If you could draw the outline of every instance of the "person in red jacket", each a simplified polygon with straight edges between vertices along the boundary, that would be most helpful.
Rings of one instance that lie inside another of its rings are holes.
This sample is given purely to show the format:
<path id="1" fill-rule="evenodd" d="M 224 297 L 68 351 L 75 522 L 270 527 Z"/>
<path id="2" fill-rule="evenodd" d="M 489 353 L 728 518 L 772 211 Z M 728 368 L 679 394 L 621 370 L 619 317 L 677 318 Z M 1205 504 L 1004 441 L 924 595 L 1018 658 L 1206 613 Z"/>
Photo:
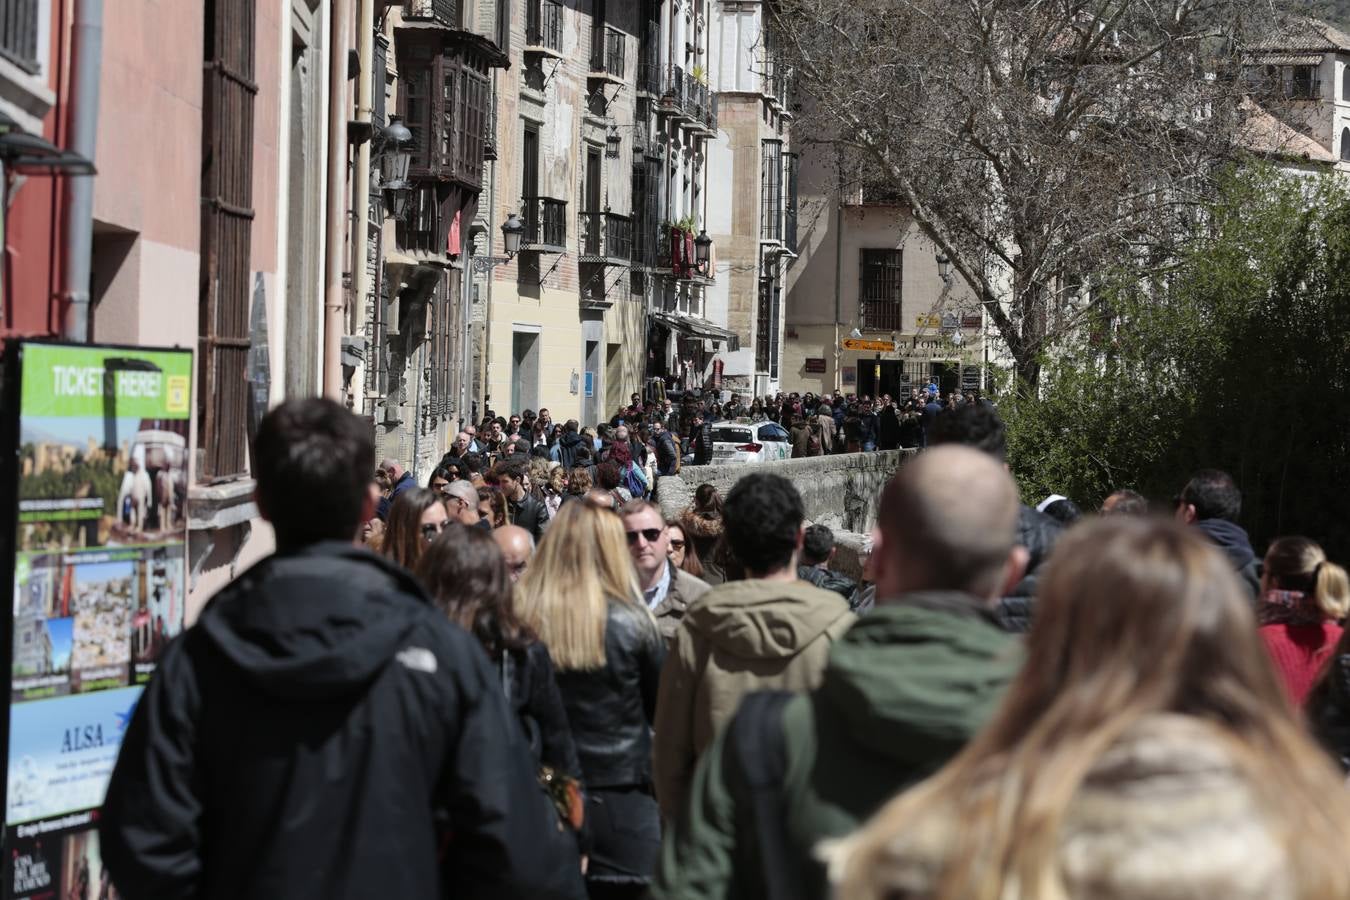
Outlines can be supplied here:
<path id="1" fill-rule="evenodd" d="M 1329 561 L 1320 545 L 1305 537 L 1283 537 L 1273 542 L 1266 554 L 1261 582 L 1260 634 L 1292 701 L 1301 707 L 1320 676 L 1342 633 L 1341 622 L 1350 611 L 1350 583 L 1344 568 Z"/>

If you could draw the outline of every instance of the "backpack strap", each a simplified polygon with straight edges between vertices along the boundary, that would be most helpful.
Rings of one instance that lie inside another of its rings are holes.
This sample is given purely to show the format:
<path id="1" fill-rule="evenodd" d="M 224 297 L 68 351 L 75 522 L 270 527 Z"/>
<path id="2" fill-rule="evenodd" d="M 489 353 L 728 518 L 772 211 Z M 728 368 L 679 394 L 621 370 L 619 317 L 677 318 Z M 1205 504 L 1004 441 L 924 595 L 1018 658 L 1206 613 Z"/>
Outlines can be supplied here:
<path id="1" fill-rule="evenodd" d="M 797 876 L 799 861 L 790 848 L 786 830 L 787 798 L 784 790 L 788 765 L 788 749 L 783 728 L 783 709 L 795 695 L 785 691 L 766 691 L 749 694 L 742 701 L 728 728 L 728 748 L 749 792 L 749 815 L 754 824 L 747 832 L 756 835 L 761 880 L 766 900 L 800 900 L 801 881 Z"/>

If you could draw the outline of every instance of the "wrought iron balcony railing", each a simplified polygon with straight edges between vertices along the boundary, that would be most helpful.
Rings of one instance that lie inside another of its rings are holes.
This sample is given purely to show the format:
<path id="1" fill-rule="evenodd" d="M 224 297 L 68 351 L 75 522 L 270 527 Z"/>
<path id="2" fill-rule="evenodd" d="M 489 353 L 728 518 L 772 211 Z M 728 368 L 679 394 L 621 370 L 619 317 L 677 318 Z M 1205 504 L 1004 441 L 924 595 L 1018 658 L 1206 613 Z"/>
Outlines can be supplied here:
<path id="1" fill-rule="evenodd" d="M 566 201 L 543 197 L 524 197 L 522 204 L 522 219 L 525 229 L 521 244 L 538 248 L 563 248 L 566 243 Z"/>
<path id="2" fill-rule="evenodd" d="M 405 17 L 411 19 L 431 19 L 456 28 L 461 27 L 460 8 L 459 0 L 406 0 L 404 8 Z"/>
<path id="3" fill-rule="evenodd" d="M 529 0 L 527 7 L 526 38 L 526 46 L 542 48 L 562 53 L 563 5 L 555 0 Z"/>
<path id="4" fill-rule="evenodd" d="M 604 73 L 620 79 L 624 78 L 625 62 L 625 34 L 616 29 L 602 25 L 595 25 L 592 30 L 591 72 Z"/>
<path id="5" fill-rule="evenodd" d="M 612 263 L 628 264 L 633 258 L 634 234 L 633 218 L 608 212 L 581 212 L 578 216 L 578 227 L 581 232 L 581 258 Z"/>

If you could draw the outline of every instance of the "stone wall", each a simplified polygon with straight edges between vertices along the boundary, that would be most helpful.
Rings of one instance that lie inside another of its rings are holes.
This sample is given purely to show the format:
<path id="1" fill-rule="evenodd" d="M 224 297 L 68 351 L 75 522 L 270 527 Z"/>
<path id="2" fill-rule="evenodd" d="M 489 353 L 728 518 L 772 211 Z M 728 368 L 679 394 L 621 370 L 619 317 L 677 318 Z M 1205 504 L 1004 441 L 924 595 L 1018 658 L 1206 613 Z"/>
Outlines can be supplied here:
<path id="1" fill-rule="evenodd" d="M 678 475 L 658 477 L 655 498 L 668 518 L 676 517 L 691 504 L 697 487 L 704 483 L 713 484 L 724 497 L 739 479 L 753 472 L 774 472 L 792 481 L 803 497 L 808 521 L 829 526 L 836 532 L 837 555 L 836 568 L 854 576 L 859 575 L 870 544 L 869 535 L 875 523 L 878 502 L 883 487 L 899 467 L 903 458 L 915 450 L 899 450 L 773 461 L 759 464 L 741 464 L 714 466 L 685 466 Z"/>

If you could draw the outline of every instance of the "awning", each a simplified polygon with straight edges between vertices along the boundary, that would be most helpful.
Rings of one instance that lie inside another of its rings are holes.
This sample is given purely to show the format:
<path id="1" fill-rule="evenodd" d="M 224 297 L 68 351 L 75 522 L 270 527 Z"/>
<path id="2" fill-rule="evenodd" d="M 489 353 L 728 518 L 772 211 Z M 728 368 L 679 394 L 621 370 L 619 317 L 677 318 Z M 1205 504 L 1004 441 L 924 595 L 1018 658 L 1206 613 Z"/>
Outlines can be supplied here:
<path id="1" fill-rule="evenodd" d="M 660 312 L 653 312 L 652 317 L 662 324 L 687 335 L 721 341 L 727 344 L 727 349 L 735 351 L 740 349 L 740 339 L 737 333 L 718 326 L 700 317 Z"/>

